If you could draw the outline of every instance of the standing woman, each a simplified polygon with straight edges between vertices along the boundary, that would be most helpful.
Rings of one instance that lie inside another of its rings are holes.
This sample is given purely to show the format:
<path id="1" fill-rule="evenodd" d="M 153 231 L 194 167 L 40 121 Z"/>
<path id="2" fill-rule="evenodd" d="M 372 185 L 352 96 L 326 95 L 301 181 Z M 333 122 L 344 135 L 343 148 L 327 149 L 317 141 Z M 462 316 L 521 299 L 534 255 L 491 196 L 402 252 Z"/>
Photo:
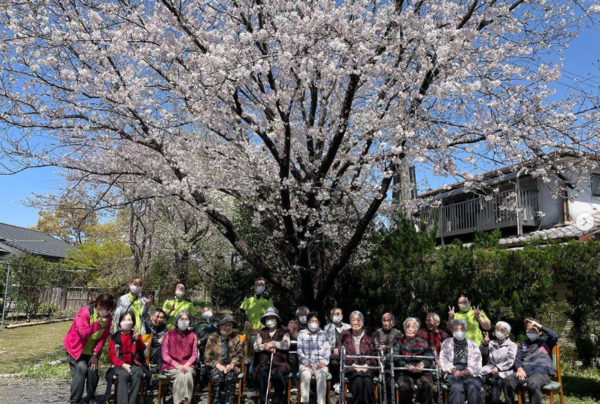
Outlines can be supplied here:
<path id="1" fill-rule="evenodd" d="M 115 318 L 119 319 L 122 314 L 130 310 L 134 314 L 135 320 L 135 331 L 141 334 L 146 334 L 145 326 L 145 322 L 144 320 L 148 318 L 148 308 L 153 300 L 153 296 L 151 294 L 148 299 L 141 295 L 143 286 L 142 279 L 138 277 L 134 277 L 129 284 L 130 292 L 121 296 L 118 300 L 115 314 Z M 115 321 L 114 332 L 119 331 L 120 327 L 119 323 Z"/>
<path id="2" fill-rule="evenodd" d="M 373 334 L 369 331 L 364 329 L 364 315 L 359 311 L 355 311 L 350 314 L 350 321 L 351 329 L 343 331 L 340 337 L 340 348 L 345 347 L 347 355 L 354 356 L 358 355 L 373 356 L 377 356 L 377 350 Z M 354 404 L 371 404 L 374 390 L 373 383 L 373 372 L 366 367 L 376 365 L 376 359 L 346 358 L 346 364 L 352 368 L 345 373 L 351 383 L 351 392 L 354 399 Z"/>
<path id="3" fill-rule="evenodd" d="M 95 391 L 99 381 L 98 368 L 98 359 L 110 332 L 112 317 L 109 313 L 115 308 L 115 300 L 113 296 L 108 294 L 103 294 L 97 297 L 95 301 L 79 310 L 63 342 L 67 355 L 72 377 L 70 389 L 70 403 L 79 403 L 83 396 L 84 387 L 87 381 L 87 391 L 86 404 L 95 401 Z"/>
<path id="4" fill-rule="evenodd" d="M 144 359 L 142 355 L 146 347 L 138 332 L 133 330 L 135 323 L 135 316 L 129 311 L 122 314 L 119 319 L 120 330 L 112 335 L 109 346 L 109 359 L 113 366 L 114 366 L 109 373 L 110 377 L 107 377 L 108 391 L 109 393 L 113 375 L 117 375 L 120 387 L 117 391 L 116 404 L 135 404 L 138 398 L 141 382 L 145 372 L 142 363 Z M 130 388 L 124 388 L 130 384 Z M 148 377 L 151 376 L 148 370 Z"/>

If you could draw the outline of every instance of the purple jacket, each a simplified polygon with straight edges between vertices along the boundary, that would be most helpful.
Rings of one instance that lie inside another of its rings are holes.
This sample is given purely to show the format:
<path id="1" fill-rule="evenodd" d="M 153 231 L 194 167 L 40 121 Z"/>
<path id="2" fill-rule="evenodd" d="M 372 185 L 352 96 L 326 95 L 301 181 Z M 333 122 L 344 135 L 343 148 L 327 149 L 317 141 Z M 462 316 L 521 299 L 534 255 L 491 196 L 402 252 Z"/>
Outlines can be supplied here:
<path id="1" fill-rule="evenodd" d="M 94 310 L 93 306 L 85 306 L 79 310 L 70 328 L 63 341 L 63 344 L 68 354 L 77 359 L 80 357 L 87 342 L 90 336 L 102 329 L 98 320 L 90 324 L 90 317 Z M 112 321 L 112 316 L 108 315 L 105 329 L 93 350 L 99 357 L 106 341 L 110 333 L 110 329 Z"/>
<path id="2" fill-rule="evenodd" d="M 373 334 L 369 331 L 363 329 L 364 333 L 359 345 L 360 349 L 360 355 L 376 356 L 378 355 Z M 343 331 L 340 336 L 340 343 L 339 350 L 343 346 L 346 350 L 346 355 L 357 355 L 351 328 Z M 374 366 L 378 363 L 376 359 L 359 359 L 349 358 L 345 360 L 347 365 L 363 365 Z"/>

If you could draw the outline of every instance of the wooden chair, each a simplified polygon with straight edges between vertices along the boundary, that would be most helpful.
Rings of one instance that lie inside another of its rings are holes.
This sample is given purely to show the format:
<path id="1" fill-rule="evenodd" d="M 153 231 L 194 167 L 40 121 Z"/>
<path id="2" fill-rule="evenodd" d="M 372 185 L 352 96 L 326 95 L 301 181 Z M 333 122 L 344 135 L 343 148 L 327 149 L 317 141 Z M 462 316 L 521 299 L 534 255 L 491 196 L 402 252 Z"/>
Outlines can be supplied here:
<path id="1" fill-rule="evenodd" d="M 549 395 L 550 403 L 554 404 L 554 394 L 558 392 L 560 404 L 564 404 L 564 398 L 562 378 L 560 363 L 560 348 L 557 344 L 552 351 L 552 362 L 554 373 L 554 380 L 549 383 L 542 388 L 542 393 Z M 517 395 L 518 395 L 518 404 L 523 404 L 525 400 L 526 389 L 527 383 L 519 387 Z"/>
<path id="2" fill-rule="evenodd" d="M 241 371 L 238 374 L 237 380 L 238 390 L 237 404 L 241 404 L 242 396 L 244 389 L 244 381 L 245 373 Z M 207 404 L 211 404 L 211 383 L 209 379 L 208 388 L 208 393 Z"/>
<path id="3" fill-rule="evenodd" d="M 146 366 L 149 366 L 150 360 L 150 349 L 152 334 L 141 334 L 142 341 L 146 343 L 145 356 L 145 362 Z M 113 375 L 113 393 L 106 398 L 106 404 L 110 404 L 111 400 L 115 403 L 119 383 L 117 375 Z M 146 384 L 146 377 L 144 373 L 141 383 L 140 387 L 138 404 L 143 404 L 147 393 Z"/>

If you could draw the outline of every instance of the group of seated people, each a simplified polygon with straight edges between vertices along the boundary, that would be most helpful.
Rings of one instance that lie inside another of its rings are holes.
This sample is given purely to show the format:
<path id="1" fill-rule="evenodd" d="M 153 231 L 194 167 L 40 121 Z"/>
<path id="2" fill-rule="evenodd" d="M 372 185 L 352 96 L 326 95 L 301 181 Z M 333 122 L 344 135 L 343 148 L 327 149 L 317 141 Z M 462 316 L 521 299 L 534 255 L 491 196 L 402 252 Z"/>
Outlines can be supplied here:
<path id="1" fill-rule="evenodd" d="M 395 318 L 390 312 L 382 316 L 382 327 L 373 333 L 364 328 L 364 315 L 359 311 L 353 311 L 345 324 L 341 308 L 330 310 L 329 323 L 323 327 L 319 314 L 301 306 L 296 312 L 296 318 L 284 325 L 276 307 L 268 307 L 259 320 L 263 326 L 251 341 L 254 350 L 253 375 L 258 386 L 261 402 L 267 404 L 269 382 L 275 391 L 269 400 L 276 404 L 282 404 L 285 393 L 285 376 L 298 374 L 301 392 L 298 403 L 309 403 L 311 378 L 315 380 L 317 404 L 325 404 L 328 374 L 332 377 L 334 389 L 345 388 L 341 379 L 340 354 L 345 349 L 344 377 L 348 380 L 353 404 L 371 404 L 374 396 L 374 377 L 378 374 L 379 358 L 388 358 L 391 349 L 400 403 L 412 403 L 414 393 L 419 404 L 431 403 L 434 396 L 434 376 L 437 364 L 449 392 L 449 404 L 478 404 L 482 402 L 481 391 L 482 382 L 489 381 L 491 385 L 490 403 L 499 404 L 502 391 L 507 403 L 514 404 L 517 387 L 527 383 L 531 404 L 541 404 L 541 388 L 552 380 L 553 370 L 551 352 L 559 337 L 555 332 L 529 317 L 525 321 L 527 337 L 518 347 L 510 338 L 511 326 L 503 321 L 496 322 L 493 340 L 488 332 L 482 333 L 479 326 L 491 328 L 489 321 L 483 312 L 471 307 L 466 296 L 459 299 L 460 314 L 449 311 L 448 333 L 440 329 L 440 316 L 428 312 L 424 329 L 417 317 L 408 317 L 403 321 L 401 330 L 395 328 Z M 150 346 L 150 362 L 158 365 L 160 372 L 173 382 L 172 391 L 174 404 L 190 404 L 201 367 L 210 380 L 211 403 L 234 404 L 237 400 L 237 384 L 244 360 L 244 347 L 236 319 L 229 313 L 214 321 L 211 307 L 204 307 L 201 322 L 193 325 L 193 315 L 187 310 L 180 310 L 171 321 L 173 329 L 165 326 L 165 310 L 156 309 L 143 326 L 146 333 L 153 334 Z M 88 396 L 85 402 L 92 402 L 98 381 L 97 359 L 108 336 L 112 321 L 111 311 L 117 306 L 111 295 L 101 295 L 90 305 L 79 311 L 65 340 L 65 346 L 72 372 L 71 402 L 80 402 L 87 381 Z M 126 309 L 120 312 L 117 331 L 112 335 L 109 345 L 109 359 L 113 366 L 107 375 L 111 381 L 114 375 L 122 387 L 118 389 L 115 402 L 132 404 L 136 402 L 144 374 L 149 375 L 144 356 L 146 345 L 141 339 L 139 313 Z M 488 364 L 482 365 L 484 356 Z"/>

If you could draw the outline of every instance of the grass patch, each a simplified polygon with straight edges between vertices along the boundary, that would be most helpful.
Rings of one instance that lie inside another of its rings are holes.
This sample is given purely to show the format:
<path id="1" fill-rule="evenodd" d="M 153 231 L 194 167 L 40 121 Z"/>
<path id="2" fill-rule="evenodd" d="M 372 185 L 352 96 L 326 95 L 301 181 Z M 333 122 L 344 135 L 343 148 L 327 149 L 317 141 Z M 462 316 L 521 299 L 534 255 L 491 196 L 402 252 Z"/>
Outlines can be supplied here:
<path id="1" fill-rule="evenodd" d="M 12 329 L 5 329 L 0 332 L 0 351 L 6 351 L 0 355 L 0 374 L 11 373 L 20 373 L 29 368 L 46 360 L 50 361 L 53 359 L 66 357 L 62 341 L 71 325 L 71 322 L 57 323 Z"/>
<path id="2" fill-rule="evenodd" d="M 54 358 L 49 358 L 41 362 L 41 365 L 36 365 L 29 367 L 22 372 L 20 376 L 27 378 L 45 379 L 68 380 L 72 379 L 68 363 L 60 363 L 60 364 L 51 366 L 50 363 L 58 359 L 64 359 L 64 354 L 63 356 Z"/>
<path id="3" fill-rule="evenodd" d="M 578 369 L 567 362 L 562 364 L 562 372 L 563 386 L 566 404 L 597 404 L 600 400 L 600 369 L 596 368 L 592 368 Z"/>

